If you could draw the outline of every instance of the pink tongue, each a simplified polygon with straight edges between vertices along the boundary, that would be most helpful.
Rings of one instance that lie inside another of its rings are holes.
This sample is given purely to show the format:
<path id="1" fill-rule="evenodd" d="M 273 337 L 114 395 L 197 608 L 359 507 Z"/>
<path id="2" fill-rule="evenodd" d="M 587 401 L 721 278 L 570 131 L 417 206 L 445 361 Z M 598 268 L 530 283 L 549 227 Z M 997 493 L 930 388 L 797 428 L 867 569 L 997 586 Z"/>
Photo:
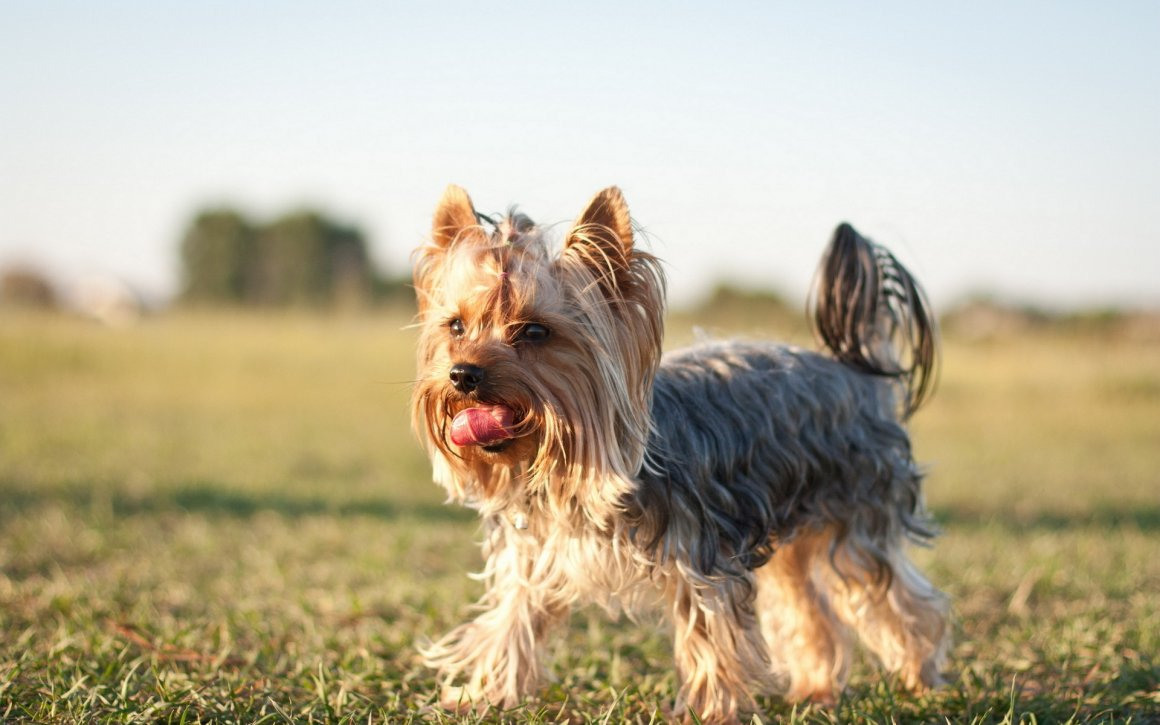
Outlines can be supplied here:
<path id="1" fill-rule="evenodd" d="M 458 413 L 452 421 L 450 433 L 452 442 L 457 446 L 484 445 L 513 437 L 510 429 L 513 423 L 513 413 L 511 409 L 502 405 L 468 408 Z"/>

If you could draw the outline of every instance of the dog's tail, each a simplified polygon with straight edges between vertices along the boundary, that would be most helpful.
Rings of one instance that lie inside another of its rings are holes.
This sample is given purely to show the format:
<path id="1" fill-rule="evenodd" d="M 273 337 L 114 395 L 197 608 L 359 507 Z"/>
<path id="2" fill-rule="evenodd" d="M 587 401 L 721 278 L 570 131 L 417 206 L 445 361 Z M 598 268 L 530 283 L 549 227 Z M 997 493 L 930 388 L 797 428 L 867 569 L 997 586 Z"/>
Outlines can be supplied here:
<path id="1" fill-rule="evenodd" d="M 906 419 L 920 407 L 932 391 L 937 373 L 937 332 L 936 321 L 922 288 L 906 268 L 885 248 L 863 237 L 850 224 L 842 223 L 837 228 L 820 264 L 812 293 L 815 331 L 825 346 L 842 362 L 868 374 L 894 378 L 899 382 L 901 414 Z"/>

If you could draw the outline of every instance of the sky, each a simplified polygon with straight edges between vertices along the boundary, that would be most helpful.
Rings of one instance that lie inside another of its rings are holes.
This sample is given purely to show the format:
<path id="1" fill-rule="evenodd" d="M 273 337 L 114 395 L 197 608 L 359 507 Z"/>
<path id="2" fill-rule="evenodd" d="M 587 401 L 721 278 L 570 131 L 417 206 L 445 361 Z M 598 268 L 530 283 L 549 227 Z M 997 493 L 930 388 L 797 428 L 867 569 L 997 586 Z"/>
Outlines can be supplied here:
<path id="1" fill-rule="evenodd" d="M 803 298 L 830 231 L 843 219 L 894 250 L 924 284 L 937 306 L 983 291 L 1019 303 L 1067 309 L 1093 305 L 1160 306 L 1160 2 L 605 2 L 565 3 L 217 2 L 4 0 L 0 5 L 0 263 L 35 263 L 64 284 L 94 274 L 120 277 L 157 299 L 179 289 L 178 242 L 196 209 L 230 204 L 261 220 L 308 204 L 365 230 L 378 265 L 395 274 L 407 271 L 410 252 L 428 233 L 433 207 L 448 182 L 466 187 L 480 211 L 502 211 L 512 204 L 561 234 L 598 189 L 620 185 L 649 248 L 666 261 L 673 303 L 694 302 L 722 278 Z"/>

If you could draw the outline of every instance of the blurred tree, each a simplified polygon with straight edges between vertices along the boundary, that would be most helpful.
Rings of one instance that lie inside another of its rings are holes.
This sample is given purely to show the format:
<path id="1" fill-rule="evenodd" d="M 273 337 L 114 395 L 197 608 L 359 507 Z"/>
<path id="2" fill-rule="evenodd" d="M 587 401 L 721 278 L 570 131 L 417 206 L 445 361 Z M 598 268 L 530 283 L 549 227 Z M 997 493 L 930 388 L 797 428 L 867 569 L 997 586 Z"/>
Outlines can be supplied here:
<path id="1" fill-rule="evenodd" d="M 355 306 L 365 304 L 370 298 L 372 274 L 364 238 L 358 229 L 331 221 L 316 211 L 300 211 L 285 215 L 260 230 L 252 284 L 249 290 L 251 301 L 262 305 L 285 306 Z"/>
<path id="2" fill-rule="evenodd" d="M 255 230 L 242 214 L 232 209 L 219 208 L 204 211 L 196 215 L 181 242 L 183 286 L 180 299 L 187 302 L 223 304 L 237 304 L 246 300 L 255 249 Z"/>
<path id="3" fill-rule="evenodd" d="M 265 225 L 254 226 L 235 211 L 218 209 L 203 212 L 195 217 L 182 242 L 182 258 L 185 283 L 182 299 L 186 301 L 278 307 L 362 307 L 374 298 L 380 286 L 370 261 L 364 236 L 357 228 L 337 222 L 314 210 L 302 210 L 286 214 Z"/>

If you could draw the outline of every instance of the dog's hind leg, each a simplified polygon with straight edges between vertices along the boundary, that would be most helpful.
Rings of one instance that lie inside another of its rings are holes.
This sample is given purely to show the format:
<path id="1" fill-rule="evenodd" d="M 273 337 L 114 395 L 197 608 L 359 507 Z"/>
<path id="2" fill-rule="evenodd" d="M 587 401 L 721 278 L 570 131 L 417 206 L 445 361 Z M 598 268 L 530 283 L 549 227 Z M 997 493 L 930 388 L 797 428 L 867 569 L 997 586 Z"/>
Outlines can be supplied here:
<path id="1" fill-rule="evenodd" d="M 791 540 L 776 544 L 771 560 L 755 572 L 758 588 L 756 603 L 766 644 L 771 656 L 774 674 L 784 682 L 786 699 L 793 701 L 831 702 L 845 684 L 850 662 L 850 645 L 848 633 L 835 617 L 825 592 L 817 587 L 814 577 L 814 570 L 825 561 L 828 539 L 819 532 L 804 532 Z"/>
<path id="2" fill-rule="evenodd" d="M 860 638 L 877 657 L 886 670 L 897 675 L 902 686 L 911 691 L 920 692 L 943 684 L 941 673 L 950 644 L 949 605 L 948 598 L 928 581 L 902 550 L 901 542 L 888 547 L 889 579 L 883 583 L 855 576 L 841 576 L 831 568 L 826 575 L 826 585 L 836 614 L 858 632 Z M 850 562 L 865 559 L 851 554 L 849 547 L 854 545 L 848 540 L 840 545 L 835 553 L 835 561 L 840 570 L 848 574 L 854 568 Z"/>

